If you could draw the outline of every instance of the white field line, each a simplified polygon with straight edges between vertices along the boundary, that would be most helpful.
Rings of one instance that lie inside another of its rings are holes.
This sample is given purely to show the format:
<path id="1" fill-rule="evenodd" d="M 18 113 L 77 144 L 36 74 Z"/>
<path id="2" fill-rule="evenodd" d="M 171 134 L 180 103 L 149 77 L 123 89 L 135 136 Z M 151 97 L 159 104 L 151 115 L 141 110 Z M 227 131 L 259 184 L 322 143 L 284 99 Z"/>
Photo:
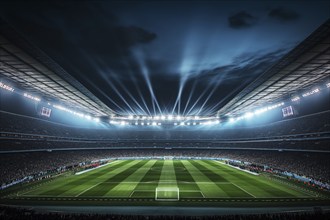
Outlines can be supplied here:
<path id="1" fill-rule="evenodd" d="M 103 182 L 99 182 L 101 183 L 98 183 L 84 190 L 78 194 L 73 197 L 77 197 L 89 190 L 97 186 L 98 185 L 99 185 Z"/>
<path id="2" fill-rule="evenodd" d="M 137 192 L 155 192 L 155 190 L 133 190 L 129 196 L 131 198 L 134 193 Z"/>
<path id="3" fill-rule="evenodd" d="M 247 191 L 234 183 L 232 183 L 233 185 L 245 192 L 255 198 L 257 198 L 257 197 Z"/>
<path id="4" fill-rule="evenodd" d="M 220 161 L 215 161 L 217 162 L 231 167 L 245 172 L 249 173 L 253 175 L 258 175 L 260 174 L 251 171 L 239 168 L 240 167 L 233 166 L 229 164 L 224 163 Z"/>
<path id="5" fill-rule="evenodd" d="M 200 191 L 200 192 L 204 199 L 205 198 L 206 198 L 202 191 Z"/>
<path id="6" fill-rule="evenodd" d="M 16 195 L 20 196 L 25 195 L 31 192 L 35 191 L 39 189 L 39 187 L 40 187 L 42 186 L 38 186 L 22 193 L 19 193 Z"/>
<path id="7" fill-rule="evenodd" d="M 271 178 L 272 181 L 275 181 L 283 185 L 287 186 L 295 191 L 298 191 L 306 195 L 308 195 L 314 197 L 318 197 L 317 195 L 312 193 L 313 192 L 309 192 L 297 186 L 293 185 L 292 185 L 288 183 L 283 182 L 275 178 Z"/>
<path id="8" fill-rule="evenodd" d="M 90 171 L 103 167 L 107 165 L 111 164 L 111 162 L 109 163 L 107 163 L 94 168 L 89 169 L 85 170 L 75 173 L 75 175 L 78 175 L 89 172 Z"/>

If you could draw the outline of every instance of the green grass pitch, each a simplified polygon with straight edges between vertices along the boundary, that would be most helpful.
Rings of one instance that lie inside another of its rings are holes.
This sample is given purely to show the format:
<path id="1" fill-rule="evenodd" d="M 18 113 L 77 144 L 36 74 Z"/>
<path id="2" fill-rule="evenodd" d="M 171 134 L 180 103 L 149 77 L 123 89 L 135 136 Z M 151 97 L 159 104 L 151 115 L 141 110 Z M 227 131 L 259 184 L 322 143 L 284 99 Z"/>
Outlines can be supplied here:
<path id="1" fill-rule="evenodd" d="M 209 204 L 220 202 L 225 202 L 244 201 L 248 203 L 254 201 L 269 201 L 271 200 L 280 202 L 293 201 L 315 200 L 320 199 L 317 194 L 299 187 L 271 179 L 265 175 L 254 175 L 231 167 L 218 161 L 210 160 L 161 160 L 152 159 L 148 160 L 117 160 L 112 162 L 105 166 L 86 172 L 82 174 L 56 178 L 45 182 L 28 187 L 22 188 L 15 193 L 11 195 L 11 199 L 37 201 L 65 201 L 69 202 L 74 201 L 92 201 L 101 202 L 110 201 L 121 203 L 136 201 L 151 204 L 160 204 L 168 202 L 181 203 L 206 202 Z"/>

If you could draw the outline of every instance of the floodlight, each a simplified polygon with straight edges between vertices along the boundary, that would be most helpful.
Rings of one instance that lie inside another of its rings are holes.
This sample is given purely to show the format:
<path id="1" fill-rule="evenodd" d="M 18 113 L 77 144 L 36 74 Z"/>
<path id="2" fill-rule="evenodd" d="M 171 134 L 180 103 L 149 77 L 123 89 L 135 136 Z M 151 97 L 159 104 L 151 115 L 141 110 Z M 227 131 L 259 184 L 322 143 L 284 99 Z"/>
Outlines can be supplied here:
<path id="1" fill-rule="evenodd" d="M 133 119 L 135 117 L 133 115 L 129 115 L 128 118 L 129 119 Z"/>
<path id="2" fill-rule="evenodd" d="M 165 120 L 166 118 L 163 114 L 161 117 L 161 120 Z"/>
<path id="3" fill-rule="evenodd" d="M 251 112 L 247 112 L 246 114 L 245 112 L 244 118 L 251 118 L 254 114 Z"/>
<path id="4" fill-rule="evenodd" d="M 169 115 L 167 116 L 168 120 L 173 120 L 173 116 L 171 115 Z"/>
<path id="5" fill-rule="evenodd" d="M 186 124 L 183 122 L 181 122 L 180 125 L 182 125 L 182 126 Z"/>

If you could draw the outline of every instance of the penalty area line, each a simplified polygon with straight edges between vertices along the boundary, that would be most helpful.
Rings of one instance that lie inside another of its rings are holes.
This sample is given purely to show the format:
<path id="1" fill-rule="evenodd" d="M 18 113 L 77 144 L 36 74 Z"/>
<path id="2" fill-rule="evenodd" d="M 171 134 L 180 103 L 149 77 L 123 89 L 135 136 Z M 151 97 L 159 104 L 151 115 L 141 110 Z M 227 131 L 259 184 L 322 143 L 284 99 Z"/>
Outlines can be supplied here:
<path id="1" fill-rule="evenodd" d="M 232 183 L 232 184 L 246 193 L 250 195 L 255 198 L 257 198 L 257 197 L 247 191 L 234 183 Z"/>
<path id="2" fill-rule="evenodd" d="M 101 183 L 98 183 L 84 190 L 75 196 L 76 197 L 77 197 L 81 195 L 91 189 L 101 184 L 103 182 L 99 182 Z"/>

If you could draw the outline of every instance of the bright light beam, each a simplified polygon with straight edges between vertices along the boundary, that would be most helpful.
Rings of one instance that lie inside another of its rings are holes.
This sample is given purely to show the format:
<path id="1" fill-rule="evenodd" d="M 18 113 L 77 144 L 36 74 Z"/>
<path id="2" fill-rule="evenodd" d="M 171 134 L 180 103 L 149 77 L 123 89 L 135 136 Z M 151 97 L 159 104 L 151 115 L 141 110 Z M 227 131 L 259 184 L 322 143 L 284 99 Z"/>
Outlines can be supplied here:
<path id="1" fill-rule="evenodd" d="M 82 74 L 81 76 L 86 80 L 84 81 L 91 83 L 95 89 L 96 89 L 105 97 L 117 107 L 122 110 L 123 113 L 128 112 L 125 110 L 121 107 L 115 102 L 106 94 L 101 90 L 100 90 L 98 86 L 97 86 L 93 83 L 86 77 Z M 97 65 L 93 59 L 90 59 L 89 55 L 84 51 L 81 49 L 80 48 L 81 53 L 90 63 L 94 68 L 94 69 L 98 70 L 100 69 L 98 65 Z M 117 94 L 131 110 L 135 113 L 134 111 L 127 102 L 121 95 L 119 92 L 108 79 L 104 76 L 102 72 L 101 73 L 102 78 L 104 79 L 113 86 L 113 88 L 116 92 Z"/>
<path id="2" fill-rule="evenodd" d="M 152 85 L 150 80 L 149 73 L 149 72 L 146 66 L 144 61 L 140 58 L 144 55 L 135 49 L 135 58 L 137 59 L 139 66 L 140 64 L 141 71 L 143 76 L 146 81 L 149 91 L 151 95 L 154 112 L 155 115 L 156 113 L 155 109 L 155 105 L 156 105 L 161 115 L 162 113 L 162 112 L 156 97 L 154 93 Z"/>
<path id="3" fill-rule="evenodd" d="M 189 104 L 191 99 L 196 87 L 197 83 L 196 77 L 195 79 L 192 87 L 192 88 L 187 101 L 183 112 L 183 115 L 185 115 L 185 113 Z"/>
<path id="4" fill-rule="evenodd" d="M 188 116 L 190 113 L 200 100 L 206 93 L 209 89 L 210 87 L 209 85 L 201 94 L 189 110 L 187 114 Z"/>
<path id="5" fill-rule="evenodd" d="M 142 111 L 143 113 L 141 114 L 146 114 L 145 110 L 142 108 L 142 107 L 133 96 L 128 90 L 118 79 L 114 78 L 116 81 L 126 93 L 132 100 Z"/>
<path id="6" fill-rule="evenodd" d="M 130 105 L 126 100 L 121 94 L 118 90 L 116 86 L 103 74 L 103 72 L 100 73 L 102 74 L 100 74 L 103 79 L 111 86 L 111 90 L 112 88 L 116 93 L 122 100 L 127 106 L 131 111 L 131 113 L 136 115 L 137 114 L 136 112 Z"/>
<path id="7" fill-rule="evenodd" d="M 218 107 L 220 105 L 229 97 L 233 95 L 235 93 L 241 89 L 241 87 L 244 87 L 244 85 L 241 86 L 232 91 L 227 95 L 220 101 L 215 105 L 207 110 L 206 111 L 205 115 L 206 114 L 213 114 L 213 113 Z"/>

